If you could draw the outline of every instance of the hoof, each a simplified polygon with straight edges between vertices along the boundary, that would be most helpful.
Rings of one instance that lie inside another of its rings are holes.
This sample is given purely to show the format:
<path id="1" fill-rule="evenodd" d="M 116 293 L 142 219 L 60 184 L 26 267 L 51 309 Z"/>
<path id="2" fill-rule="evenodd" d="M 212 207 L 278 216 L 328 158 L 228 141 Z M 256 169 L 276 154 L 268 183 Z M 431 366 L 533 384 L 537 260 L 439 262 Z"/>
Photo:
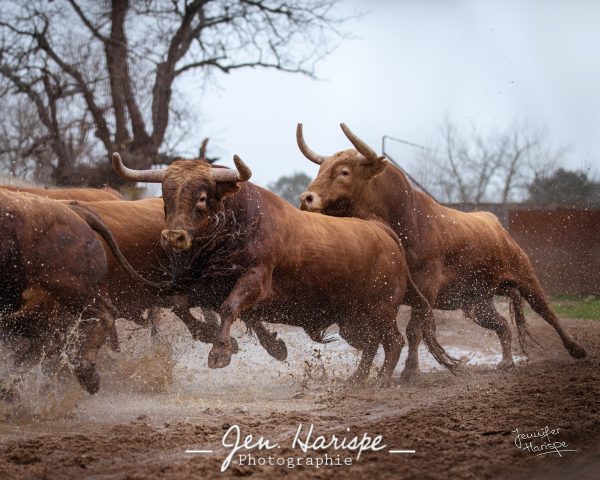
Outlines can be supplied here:
<path id="1" fill-rule="evenodd" d="M 81 363 L 75 370 L 76 377 L 81 385 L 86 389 L 88 393 L 93 394 L 98 393 L 100 386 L 100 381 L 98 373 L 96 371 L 94 364 L 86 361 Z"/>
<path id="2" fill-rule="evenodd" d="M 576 343 L 574 343 L 568 347 L 567 348 L 569 353 L 573 358 L 580 359 L 585 358 L 587 355 L 586 351 L 583 347 Z"/>
<path id="3" fill-rule="evenodd" d="M 402 372 L 400 377 L 402 381 L 411 381 L 419 377 L 420 373 L 419 369 L 417 368 L 407 368 L 405 367 Z"/>
<path id="4" fill-rule="evenodd" d="M 271 356 L 277 360 L 282 362 L 286 360 L 288 355 L 287 347 L 285 343 L 282 339 L 277 339 L 274 343 L 274 345 L 269 348 L 268 352 Z"/>
<path id="5" fill-rule="evenodd" d="M 511 359 L 510 361 L 506 360 L 502 360 L 502 361 L 498 363 L 497 368 L 499 370 L 505 371 L 509 371 L 515 369 L 516 367 L 514 361 Z"/>
<path id="6" fill-rule="evenodd" d="M 380 388 L 389 388 L 392 384 L 391 378 L 389 377 L 378 377 L 375 382 L 375 385 Z"/>
<path id="7" fill-rule="evenodd" d="M 365 385 L 367 379 L 367 375 L 360 373 L 355 373 L 349 377 L 347 381 L 347 384 L 351 386 L 361 386 Z"/>
<path id="8" fill-rule="evenodd" d="M 209 353 L 208 362 L 208 367 L 212 369 L 221 368 L 225 368 L 230 364 L 231 358 L 231 353 L 224 347 L 219 347 L 215 345 L 212 348 Z"/>

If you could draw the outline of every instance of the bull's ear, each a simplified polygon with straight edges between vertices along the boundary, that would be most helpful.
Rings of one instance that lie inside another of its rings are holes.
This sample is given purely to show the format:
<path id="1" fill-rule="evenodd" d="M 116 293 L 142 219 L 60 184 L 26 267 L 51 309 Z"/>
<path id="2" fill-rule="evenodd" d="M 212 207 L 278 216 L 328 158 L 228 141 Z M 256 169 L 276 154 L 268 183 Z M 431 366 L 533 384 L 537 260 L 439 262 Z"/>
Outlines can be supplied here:
<path id="1" fill-rule="evenodd" d="M 373 163 L 369 165 L 368 170 L 369 174 L 373 177 L 377 176 L 378 175 L 383 172 L 389 162 L 386 158 L 385 156 L 379 156 Z"/>
<path id="2" fill-rule="evenodd" d="M 219 201 L 227 197 L 236 193 L 241 189 L 237 182 L 216 182 L 216 196 Z"/>

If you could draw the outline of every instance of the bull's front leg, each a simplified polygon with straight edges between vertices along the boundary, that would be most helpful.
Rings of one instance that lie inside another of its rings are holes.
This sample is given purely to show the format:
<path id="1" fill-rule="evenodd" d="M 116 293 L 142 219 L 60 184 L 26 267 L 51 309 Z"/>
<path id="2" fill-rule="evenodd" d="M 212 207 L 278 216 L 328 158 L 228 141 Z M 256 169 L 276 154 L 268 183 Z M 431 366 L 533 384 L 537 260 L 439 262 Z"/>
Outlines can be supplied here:
<path id="1" fill-rule="evenodd" d="M 223 368 L 230 364 L 232 352 L 232 345 L 230 332 L 233 322 L 241 315 L 271 295 L 272 267 L 260 266 L 249 269 L 239 278 L 230 294 L 220 307 L 219 312 L 221 323 L 218 333 L 208 358 L 208 368 Z"/>

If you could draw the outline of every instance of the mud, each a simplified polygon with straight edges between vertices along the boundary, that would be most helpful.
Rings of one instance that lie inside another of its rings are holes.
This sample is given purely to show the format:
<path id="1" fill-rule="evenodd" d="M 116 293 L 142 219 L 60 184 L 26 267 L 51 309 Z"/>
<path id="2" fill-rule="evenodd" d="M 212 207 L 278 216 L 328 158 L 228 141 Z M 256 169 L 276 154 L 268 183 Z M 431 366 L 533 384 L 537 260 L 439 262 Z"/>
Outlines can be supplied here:
<path id="1" fill-rule="evenodd" d="M 210 370 L 205 366 L 209 347 L 192 341 L 184 326 L 169 313 L 164 314 L 159 336 L 151 339 L 148 330 L 125 321 L 118 322 L 123 351 L 116 353 L 104 347 L 98 366 L 102 381 L 100 392 L 96 396 L 87 395 L 69 375 L 49 376 L 39 366 L 22 375 L 19 393 L 21 401 L 0 404 L 0 478 L 34 479 L 100 478 L 105 479 L 254 477 L 259 478 L 433 478 L 503 478 L 520 479 L 597 478 L 600 474 L 600 322 L 564 319 L 565 325 L 587 349 L 589 357 L 579 362 L 570 358 L 549 326 L 535 315 L 528 315 L 532 332 L 545 349 L 531 348 L 530 358 L 516 354 L 517 367 L 510 371 L 497 371 L 494 366 L 500 359 L 500 348 L 495 334 L 477 327 L 455 312 L 437 312 L 439 341 L 453 353 L 469 360 L 456 377 L 439 367 L 424 349 L 420 354 L 423 374 L 409 382 L 399 380 L 406 350 L 396 370 L 392 388 L 382 389 L 370 384 L 360 388 L 346 386 L 345 379 L 357 365 L 358 355 L 341 340 L 325 346 L 313 343 L 299 330 L 271 324 L 288 345 L 288 362 L 277 362 L 266 355 L 254 339 L 236 326 L 240 351 L 226 370 Z M 238 424 L 243 435 L 264 436 L 282 447 L 273 451 L 251 451 L 257 457 L 319 457 L 326 452 L 306 454 L 289 446 L 300 423 L 306 428 L 313 423 L 317 435 L 382 435 L 386 448 L 378 452 L 365 452 L 357 462 L 352 452 L 327 450 L 329 456 L 353 457 L 352 466 L 305 467 L 231 465 L 223 475 L 219 470 L 229 450 L 220 445 L 225 431 Z M 560 429 L 560 440 L 576 451 L 539 456 L 516 448 L 514 431 L 537 431 L 547 426 Z M 390 449 L 416 450 L 414 454 L 389 454 Z M 409 316 L 404 309 L 398 317 L 403 329 Z M 213 450 L 207 454 L 185 453 L 188 449 Z M 380 351 L 375 364 L 381 365 L 383 355 Z M 515 353 L 519 353 L 517 342 L 513 340 Z"/>

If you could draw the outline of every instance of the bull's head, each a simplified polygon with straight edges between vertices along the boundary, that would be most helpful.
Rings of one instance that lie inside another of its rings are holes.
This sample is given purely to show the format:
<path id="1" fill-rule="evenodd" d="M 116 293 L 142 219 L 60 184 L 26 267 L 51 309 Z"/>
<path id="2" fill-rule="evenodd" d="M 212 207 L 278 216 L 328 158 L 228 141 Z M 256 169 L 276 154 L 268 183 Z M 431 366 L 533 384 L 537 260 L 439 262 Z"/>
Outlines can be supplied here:
<path id="1" fill-rule="evenodd" d="M 223 209 L 223 202 L 225 198 L 237 192 L 240 187 L 237 183 L 247 181 L 251 176 L 251 170 L 237 155 L 233 156 L 236 170 L 221 168 L 213 168 L 207 163 L 195 160 L 177 160 L 163 170 L 133 170 L 124 166 L 118 153 L 113 153 L 112 161 L 114 169 L 121 177 L 134 181 L 156 183 L 161 183 L 165 212 L 165 227 L 161 235 L 161 244 L 165 250 L 180 253 L 191 250 L 195 236 L 201 236 L 215 218 Z"/>
<path id="2" fill-rule="evenodd" d="M 372 178 L 382 172 L 388 163 L 384 156 L 379 156 L 373 149 L 351 132 L 347 126 L 342 123 L 341 127 L 344 133 L 356 149 L 342 151 L 330 156 L 319 155 L 308 147 L 303 136 L 302 124 L 298 124 L 296 133 L 298 146 L 300 150 L 306 158 L 321 166 L 317 176 L 309 186 L 307 191 L 300 195 L 301 203 L 301 209 L 339 216 L 350 216 L 355 213 L 356 203 L 361 198 L 363 190 Z"/>

